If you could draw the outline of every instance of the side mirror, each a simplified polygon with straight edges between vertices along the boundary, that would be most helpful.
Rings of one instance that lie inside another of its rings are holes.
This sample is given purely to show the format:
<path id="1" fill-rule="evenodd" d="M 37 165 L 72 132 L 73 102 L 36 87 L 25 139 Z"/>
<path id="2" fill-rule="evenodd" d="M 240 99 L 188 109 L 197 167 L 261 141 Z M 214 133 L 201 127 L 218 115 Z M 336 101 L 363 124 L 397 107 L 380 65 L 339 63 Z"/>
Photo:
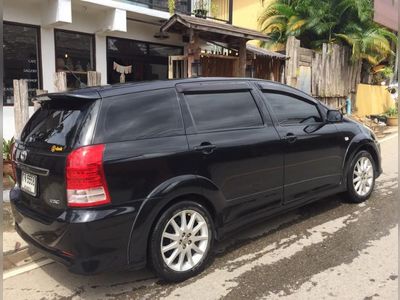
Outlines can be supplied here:
<path id="1" fill-rule="evenodd" d="M 333 123 L 337 122 L 341 122 L 343 120 L 343 116 L 341 112 L 338 110 L 328 110 L 327 115 L 327 121 Z"/>

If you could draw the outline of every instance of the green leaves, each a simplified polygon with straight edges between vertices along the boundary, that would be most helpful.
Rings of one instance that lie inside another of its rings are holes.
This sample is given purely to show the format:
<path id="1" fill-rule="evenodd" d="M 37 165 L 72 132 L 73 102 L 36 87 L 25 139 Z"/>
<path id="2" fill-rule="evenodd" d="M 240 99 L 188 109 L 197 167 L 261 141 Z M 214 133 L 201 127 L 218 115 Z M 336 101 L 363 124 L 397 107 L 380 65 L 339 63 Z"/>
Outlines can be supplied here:
<path id="1" fill-rule="evenodd" d="M 385 113 L 386 116 L 391 117 L 396 117 L 398 116 L 398 112 L 397 107 L 396 105 L 395 107 L 391 108 L 388 109 Z"/>
<path id="2" fill-rule="evenodd" d="M 8 161 L 12 159 L 11 158 L 12 145 L 14 142 L 14 138 L 7 140 L 3 138 L 3 160 L 4 160 Z"/>
<path id="3" fill-rule="evenodd" d="M 363 59 L 369 62 L 373 66 L 378 64 L 389 57 L 395 55 L 393 50 L 392 50 L 390 42 L 396 40 L 396 36 L 392 33 L 385 29 L 375 25 L 365 29 L 358 27 L 354 27 L 349 29 L 343 33 L 335 35 L 352 47 L 352 56 L 353 60 L 358 60 Z"/>
<path id="4" fill-rule="evenodd" d="M 396 44 L 397 39 L 396 35 L 384 28 L 377 25 L 373 22 L 373 5 L 372 0 L 276 0 L 271 3 L 262 11 L 258 20 L 261 30 L 270 36 L 271 41 L 267 46 L 276 45 L 278 44 L 283 46 L 289 36 L 294 36 L 301 40 L 302 44 L 306 47 L 311 48 L 317 48 L 321 47 L 322 43 L 343 43 L 349 45 L 352 49 L 352 59 L 357 60 L 364 59 L 374 66 L 394 54 L 391 44 Z"/>

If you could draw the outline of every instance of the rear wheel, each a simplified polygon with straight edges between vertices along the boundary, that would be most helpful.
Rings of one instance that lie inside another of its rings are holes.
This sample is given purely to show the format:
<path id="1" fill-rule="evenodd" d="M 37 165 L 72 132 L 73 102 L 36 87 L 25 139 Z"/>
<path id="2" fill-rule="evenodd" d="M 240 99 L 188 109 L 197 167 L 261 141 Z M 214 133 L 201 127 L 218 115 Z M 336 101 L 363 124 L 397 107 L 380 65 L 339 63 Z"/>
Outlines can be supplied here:
<path id="1" fill-rule="evenodd" d="M 353 159 L 348 170 L 347 179 L 347 191 L 346 196 L 350 202 L 359 203 L 363 202 L 369 198 L 374 188 L 375 182 L 375 164 L 373 159 L 369 152 L 365 151 L 360 151 Z"/>
<path id="2" fill-rule="evenodd" d="M 161 216 L 154 228 L 150 243 L 150 253 L 152 265 L 157 274 L 164 279 L 170 281 L 181 281 L 200 273 L 210 259 L 214 236 L 213 222 L 208 212 L 203 206 L 198 203 L 190 201 L 184 201 L 176 204 L 167 209 Z"/>

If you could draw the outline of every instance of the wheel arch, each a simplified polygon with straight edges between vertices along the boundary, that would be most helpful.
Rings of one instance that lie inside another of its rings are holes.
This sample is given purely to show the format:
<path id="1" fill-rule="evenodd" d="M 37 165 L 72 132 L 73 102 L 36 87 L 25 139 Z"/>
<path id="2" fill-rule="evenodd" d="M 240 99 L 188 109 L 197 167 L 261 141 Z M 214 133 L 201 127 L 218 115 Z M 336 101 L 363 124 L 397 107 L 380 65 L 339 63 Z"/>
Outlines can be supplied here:
<path id="1" fill-rule="evenodd" d="M 215 236 L 217 236 L 218 228 L 222 223 L 222 211 L 225 205 L 225 201 L 218 187 L 208 179 L 194 175 L 186 175 L 173 178 L 161 184 L 153 190 L 143 202 L 132 226 L 130 238 L 128 246 L 128 263 L 134 265 L 147 261 L 148 243 L 152 231 L 158 219 L 165 210 L 167 208 L 176 203 L 189 199 L 202 204 L 209 212 L 214 222 Z M 136 244 L 142 245 L 139 247 L 135 247 Z"/>
<path id="2" fill-rule="evenodd" d="M 360 138 L 359 139 L 351 143 L 348 148 L 343 165 L 344 175 L 343 173 L 344 183 L 347 187 L 347 177 L 346 175 L 351 162 L 356 155 L 361 151 L 367 151 L 372 157 L 374 161 L 375 173 L 380 175 L 381 165 L 380 156 L 377 147 L 374 142 L 375 141 Z"/>

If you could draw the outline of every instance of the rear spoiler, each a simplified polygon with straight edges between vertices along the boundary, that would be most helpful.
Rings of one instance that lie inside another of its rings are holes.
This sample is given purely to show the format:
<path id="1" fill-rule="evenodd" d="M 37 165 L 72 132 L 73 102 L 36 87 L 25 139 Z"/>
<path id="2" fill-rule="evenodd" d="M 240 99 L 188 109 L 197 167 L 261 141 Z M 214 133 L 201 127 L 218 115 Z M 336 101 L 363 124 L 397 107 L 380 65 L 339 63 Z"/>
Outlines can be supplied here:
<path id="1" fill-rule="evenodd" d="M 55 93 L 51 93 L 39 95 L 32 98 L 32 101 L 37 103 L 41 103 L 53 100 L 65 100 L 69 101 L 78 100 L 96 100 L 101 98 L 101 96 L 97 90 L 93 89 L 83 89 L 81 90 L 76 90 L 71 92 Z"/>

